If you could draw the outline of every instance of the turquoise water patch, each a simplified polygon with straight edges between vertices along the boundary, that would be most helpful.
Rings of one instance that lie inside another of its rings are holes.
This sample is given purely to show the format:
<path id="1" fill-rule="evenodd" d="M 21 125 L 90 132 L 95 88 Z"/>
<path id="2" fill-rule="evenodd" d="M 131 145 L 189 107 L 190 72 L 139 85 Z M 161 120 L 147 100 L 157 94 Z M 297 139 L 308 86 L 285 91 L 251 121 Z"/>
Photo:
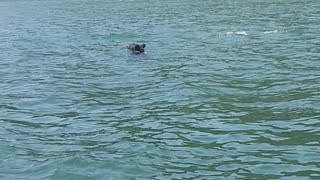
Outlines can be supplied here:
<path id="1" fill-rule="evenodd" d="M 107 1 L 67 0 L 45 1 L 34 0 L 22 1 L 0 1 L 0 175 L 0 179 L 236 179 L 320 179 L 320 151 L 319 147 L 320 131 L 320 54 L 320 17 L 320 1 L 311 0 L 269 1 L 244 0 L 240 1 L 208 0 L 199 1 L 113 0 Z M 145 55 L 133 55 L 125 47 L 130 43 L 146 43 Z"/>

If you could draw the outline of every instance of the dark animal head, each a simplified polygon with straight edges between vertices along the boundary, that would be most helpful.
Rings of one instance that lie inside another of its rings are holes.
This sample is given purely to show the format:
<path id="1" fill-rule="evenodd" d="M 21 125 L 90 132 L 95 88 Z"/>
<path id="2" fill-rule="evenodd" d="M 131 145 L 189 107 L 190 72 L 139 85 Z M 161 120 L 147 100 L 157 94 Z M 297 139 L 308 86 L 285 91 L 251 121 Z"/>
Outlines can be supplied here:
<path id="1" fill-rule="evenodd" d="M 136 54 L 144 53 L 144 48 L 147 46 L 144 44 L 139 45 L 141 44 L 131 44 L 127 46 L 128 48 L 128 49 L 132 50 L 133 53 Z"/>
<path id="2" fill-rule="evenodd" d="M 139 45 L 137 45 L 134 47 L 134 51 L 137 52 L 143 53 L 144 51 L 144 50 L 143 46 Z"/>
<path id="3" fill-rule="evenodd" d="M 134 50 L 136 54 L 140 53 L 144 53 L 144 48 L 147 46 L 144 44 L 140 45 L 135 45 L 135 50 Z"/>

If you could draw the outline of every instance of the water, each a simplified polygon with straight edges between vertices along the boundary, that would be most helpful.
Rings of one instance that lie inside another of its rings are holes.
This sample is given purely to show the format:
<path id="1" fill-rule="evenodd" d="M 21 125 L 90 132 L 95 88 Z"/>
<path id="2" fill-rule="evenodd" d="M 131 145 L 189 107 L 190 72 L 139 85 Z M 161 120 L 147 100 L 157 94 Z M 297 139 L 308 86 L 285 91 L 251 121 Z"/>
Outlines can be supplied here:
<path id="1" fill-rule="evenodd" d="M 179 179 L 186 178 L 195 179 L 320 179 L 320 17 L 320 0 L 290 1 L 264 0 L 215 1 L 207 0 L 200 1 L 188 0 L 173 1 L 139 0 L 66 0 L 44 1 L 32 0 L 1 0 L 0 8 L 0 179 Z M 126 44 L 135 42 L 146 43 L 146 55 L 133 55 L 125 49 Z"/>

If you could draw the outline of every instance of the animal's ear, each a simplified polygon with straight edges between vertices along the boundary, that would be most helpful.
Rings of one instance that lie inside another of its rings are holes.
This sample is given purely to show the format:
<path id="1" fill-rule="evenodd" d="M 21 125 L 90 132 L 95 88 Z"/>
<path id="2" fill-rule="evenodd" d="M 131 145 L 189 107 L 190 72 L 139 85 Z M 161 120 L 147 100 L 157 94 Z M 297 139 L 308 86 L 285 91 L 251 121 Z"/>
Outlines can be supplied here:
<path id="1" fill-rule="evenodd" d="M 144 48 L 146 47 L 146 44 L 144 44 L 140 45 Z"/>

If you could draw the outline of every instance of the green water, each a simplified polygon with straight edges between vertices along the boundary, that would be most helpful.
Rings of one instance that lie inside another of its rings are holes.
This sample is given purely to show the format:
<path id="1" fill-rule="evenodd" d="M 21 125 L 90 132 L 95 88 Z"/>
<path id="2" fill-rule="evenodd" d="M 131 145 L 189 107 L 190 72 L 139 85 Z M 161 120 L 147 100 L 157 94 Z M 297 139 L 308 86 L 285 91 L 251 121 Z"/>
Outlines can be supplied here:
<path id="1" fill-rule="evenodd" d="M 320 0 L 204 0 L 200 1 L 188 0 L 91 0 L 0 0 L 0 179 L 186 179 L 320 179 Z M 134 42 L 145 43 L 147 47 L 145 55 L 132 55 L 124 46 Z"/>

